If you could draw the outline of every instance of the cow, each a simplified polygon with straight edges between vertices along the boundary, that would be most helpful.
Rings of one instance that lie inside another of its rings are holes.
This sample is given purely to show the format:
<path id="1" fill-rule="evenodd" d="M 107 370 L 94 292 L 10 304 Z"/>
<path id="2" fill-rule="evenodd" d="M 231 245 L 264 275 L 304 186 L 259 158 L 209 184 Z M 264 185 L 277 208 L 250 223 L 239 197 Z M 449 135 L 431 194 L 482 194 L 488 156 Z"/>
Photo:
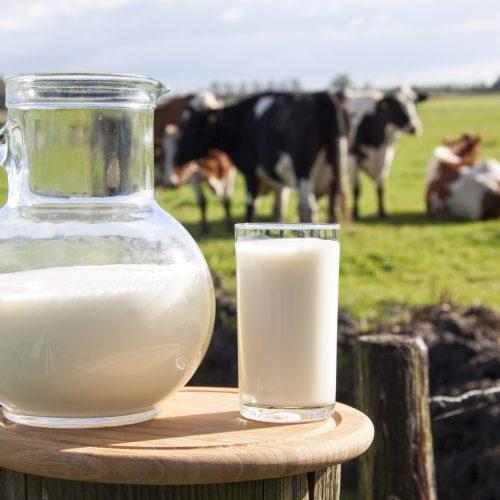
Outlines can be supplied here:
<path id="1" fill-rule="evenodd" d="M 467 220 L 482 220 L 500 217 L 500 163 L 492 158 L 480 163 L 476 163 L 482 136 L 466 133 L 454 141 L 444 139 L 442 146 L 436 147 L 427 168 L 426 206 L 428 215 L 434 218 L 455 217 Z"/>
<path id="2" fill-rule="evenodd" d="M 207 153 L 207 157 L 199 158 L 184 165 L 174 165 L 170 159 L 175 152 L 177 131 L 182 114 L 187 108 L 199 110 L 210 109 L 219 109 L 223 107 L 223 102 L 212 93 L 207 91 L 202 91 L 197 94 L 172 99 L 158 106 L 155 112 L 154 124 L 155 146 L 155 162 L 157 166 L 157 184 L 169 187 L 177 187 L 190 183 L 193 189 L 201 212 L 201 233 L 206 235 L 209 231 L 206 215 L 207 200 L 203 188 L 203 184 L 207 184 L 211 189 L 222 201 L 226 216 L 226 226 L 229 231 L 233 229 L 233 224 L 230 212 L 230 202 L 233 192 L 236 169 L 226 154 L 222 151 L 215 149 Z"/>
<path id="3" fill-rule="evenodd" d="M 236 104 L 214 111 L 199 111 L 188 109 L 183 113 L 174 164 L 183 164 L 207 154 L 210 149 L 217 148 L 227 153 L 233 162 L 245 177 L 247 192 L 246 221 L 251 222 L 255 214 L 255 202 L 258 196 L 270 190 L 277 193 L 274 212 L 276 220 L 282 220 L 290 187 L 298 189 L 299 197 L 299 213 L 301 221 L 317 221 L 318 213 L 315 192 L 315 177 L 323 165 L 328 164 L 332 171 L 332 180 L 329 184 L 329 220 L 335 220 L 337 196 L 345 184 L 342 178 L 342 165 L 348 164 L 341 157 L 348 150 L 340 145 L 348 140 L 344 115 L 340 110 L 339 103 L 325 92 L 306 94 L 282 93 L 261 93 L 245 99 Z"/>
<path id="4" fill-rule="evenodd" d="M 384 202 L 384 185 L 392 164 L 398 139 L 401 133 L 416 135 L 420 134 L 423 128 L 416 111 L 416 103 L 425 100 L 427 96 L 416 92 L 407 85 L 403 85 L 396 90 L 386 93 L 374 90 L 358 91 L 346 91 L 347 106 L 350 123 L 349 152 L 349 170 L 353 193 L 353 219 L 359 219 L 359 198 L 360 194 L 359 171 L 363 171 L 376 183 L 378 203 L 378 214 L 380 218 L 386 218 L 386 212 Z"/>

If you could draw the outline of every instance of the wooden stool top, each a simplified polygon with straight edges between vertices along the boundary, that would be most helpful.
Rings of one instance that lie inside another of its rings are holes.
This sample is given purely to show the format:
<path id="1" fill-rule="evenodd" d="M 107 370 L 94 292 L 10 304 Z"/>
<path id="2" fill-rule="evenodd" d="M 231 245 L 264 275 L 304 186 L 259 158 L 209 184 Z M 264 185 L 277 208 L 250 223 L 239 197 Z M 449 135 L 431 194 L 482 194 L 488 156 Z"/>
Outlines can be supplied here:
<path id="1" fill-rule="evenodd" d="M 0 467 L 36 475 L 84 481 L 124 484 L 204 484 L 266 479 L 310 472 L 347 461 L 358 456 L 368 448 L 372 441 L 374 433 L 372 423 L 363 413 L 338 402 L 333 417 L 323 421 L 299 424 L 270 424 L 251 421 L 240 417 L 237 390 L 217 388 L 185 388 L 165 403 L 159 415 L 148 422 L 122 427 L 72 430 L 35 428 L 11 423 L 4 418 L 0 423 Z"/>

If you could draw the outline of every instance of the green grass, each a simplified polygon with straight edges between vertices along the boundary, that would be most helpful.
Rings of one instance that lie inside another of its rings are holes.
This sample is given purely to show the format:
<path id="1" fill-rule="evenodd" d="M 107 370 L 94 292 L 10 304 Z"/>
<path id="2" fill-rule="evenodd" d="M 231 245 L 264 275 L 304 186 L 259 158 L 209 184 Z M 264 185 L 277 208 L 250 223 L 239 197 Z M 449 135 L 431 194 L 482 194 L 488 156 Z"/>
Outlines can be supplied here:
<path id="1" fill-rule="evenodd" d="M 446 300 L 460 301 L 466 304 L 480 303 L 500 307 L 500 266 L 499 262 L 500 238 L 500 222 L 433 222 L 426 217 L 424 204 L 425 170 L 433 149 L 445 137 L 453 138 L 468 130 L 483 134 L 482 157 L 492 156 L 500 159 L 500 95 L 432 99 L 419 106 L 419 114 L 424 125 L 424 134 L 419 137 L 402 136 L 386 187 L 386 207 L 390 217 L 385 222 L 375 219 L 376 205 L 375 188 L 372 182 L 363 178 L 360 210 L 363 220 L 343 227 L 341 233 L 341 261 L 340 304 L 364 321 L 371 321 L 395 304 L 414 306 Z M 233 235 L 226 232 L 221 204 L 213 195 L 209 195 L 208 215 L 212 230 L 208 238 L 199 235 L 199 212 L 190 186 L 176 190 L 157 189 L 156 197 L 162 206 L 184 224 L 199 243 L 211 269 L 221 277 L 223 288 L 235 293 L 235 268 Z M 238 176 L 233 209 L 235 221 L 244 221 L 244 184 L 242 178 Z M 270 220 L 272 197 L 264 197 L 258 208 L 258 220 Z M 297 221 L 296 197 L 292 197 L 289 213 L 289 221 Z M 0 179 L 0 199 L 5 199 L 5 177 Z M 326 201 L 322 201 L 324 221 Z"/>

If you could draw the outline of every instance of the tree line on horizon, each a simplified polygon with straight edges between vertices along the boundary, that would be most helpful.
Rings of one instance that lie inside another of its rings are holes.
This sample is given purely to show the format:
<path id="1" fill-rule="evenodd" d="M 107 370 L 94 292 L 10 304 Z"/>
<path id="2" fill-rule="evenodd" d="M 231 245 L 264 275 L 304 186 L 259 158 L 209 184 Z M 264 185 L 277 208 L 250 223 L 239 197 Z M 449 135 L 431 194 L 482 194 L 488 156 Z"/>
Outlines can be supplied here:
<path id="1" fill-rule="evenodd" d="M 312 89 L 306 89 L 298 77 L 280 80 L 271 79 L 265 82 L 256 79 L 250 82 L 244 82 L 236 83 L 230 82 L 212 81 L 206 88 L 216 94 L 228 99 L 241 97 L 266 92 L 303 92 Z M 471 84 L 448 84 L 411 85 L 417 90 L 433 94 L 460 93 L 479 93 L 500 92 L 500 74 L 492 86 L 482 82 Z M 378 88 L 368 81 L 361 85 L 357 85 L 348 73 L 340 73 L 331 80 L 329 88 L 337 90 L 356 89 L 365 89 Z M 0 108 L 5 108 L 5 85 L 3 80 L 0 76 Z M 381 90 L 390 90 L 382 88 Z"/>

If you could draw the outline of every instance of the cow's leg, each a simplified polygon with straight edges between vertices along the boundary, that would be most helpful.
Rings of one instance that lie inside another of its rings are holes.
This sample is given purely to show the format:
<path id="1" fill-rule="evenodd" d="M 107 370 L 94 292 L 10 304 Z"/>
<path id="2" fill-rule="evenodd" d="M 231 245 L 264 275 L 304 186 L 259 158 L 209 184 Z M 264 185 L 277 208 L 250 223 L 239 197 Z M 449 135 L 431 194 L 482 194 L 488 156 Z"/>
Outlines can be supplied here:
<path id="1" fill-rule="evenodd" d="M 201 223 L 200 228 L 201 234 L 208 234 L 210 231 L 209 225 L 208 225 L 206 217 L 206 206 L 207 204 L 206 197 L 203 195 L 201 199 L 200 198 L 199 203 L 201 214 Z"/>
<path id="2" fill-rule="evenodd" d="M 353 209 L 352 216 L 355 220 L 359 219 L 359 214 L 358 203 L 361 190 L 360 185 L 358 172 L 355 167 L 351 172 L 351 179 L 353 195 Z"/>
<path id="3" fill-rule="evenodd" d="M 329 196 L 328 219 L 329 222 L 336 222 L 339 212 L 346 221 L 351 217 L 347 212 L 347 197 L 349 170 L 348 141 L 346 135 L 341 135 L 336 142 L 335 154 L 329 160 L 329 168 L 331 168 L 333 176 L 330 188 Z"/>
<path id="4" fill-rule="evenodd" d="M 319 206 L 316 199 L 315 195 L 311 191 L 309 199 L 309 205 L 311 208 L 311 222 L 318 223 L 319 221 Z"/>
<path id="5" fill-rule="evenodd" d="M 222 200 L 225 212 L 225 222 L 227 231 L 230 232 L 234 229 L 234 225 L 231 214 L 230 199 L 229 197 L 225 196 L 224 196 L 223 200 Z"/>
<path id="6" fill-rule="evenodd" d="M 202 179 L 198 172 L 194 172 L 189 181 L 192 187 L 200 209 L 201 217 L 201 223 L 200 228 L 201 234 L 209 234 L 209 227 L 206 218 L 206 209 L 207 201 L 202 188 Z"/>
<path id="7" fill-rule="evenodd" d="M 318 206 L 316 199 L 314 195 L 312 183 L 309 179 L 299 179 L 299 213 L 301 222 L 310 222 L 314 221 L 317 222 L 319 213 Z"/>
<path id="8" fill-rule="evenodd" d="M 329 198 L 328 213 L 328 222 L 336 222 L 337 218 L 337 203 L 338 199 L 342 197 L 343 193 L 341 189 L 341 180 L 339 177 L 338 172 L 334 172 L 334 174 L 330 188 Z"/>
<path id="9" fill-rule="evenodd" d="M 276 191 L 275 201 L 274 208 L 274 220 L 278 222 L 283 222 L 287 214 L 290 195 L 290 188 L 286 187 L 282 187 L 282 188 Z"/>
<path id="10" fill-rule="evenodd" d="M 228 232 L 232 232 L 234 229 L 234 223 L 231 214 L 231 199 L 233 195 L 234 189 L 234 185 L 236 173 L 236 168 L 232 167 L 229 171 L 225 180 L 225 184 L 224 193 L 222 199 L 223 206 L 225 211 L 225 218 L 226 228 Z"/>
<path id="11" fill-rule="evenodd" d="M 247 199 L 246 204 L 247 208 L 246 213 L 246 222 L 253 222 L 254 218 L 255 210 L 255 196 L 253 196 L 249 191 L 247 194 Z"/>
<path id="12" fill-rule="evenodd" d="M 349 210 L 347 196 L 346 191 L 342 191 L 337 194 L 336 197 L 330 197 L 329 203 L 334 207 L 333 210 L 329 207 L 329 216 L 328 221 L 331 223 L 337 221 L 337 214 L 341 214 L 342 219 L 346 223 L 350 222 L 351 214 Z"/>
<path id="13" fill-rule="evenodd" d="M 337 195 L 332 189 L 330 193 L 329 192 L 328 207 L 328 222 L 333 223 L 331 222 L 336 222 L 337 219 L 336 214 L 337 210 L 336 205 Z"/>
<path id="14" fill-rule="evenodd" d="M 255 213 L 255 204 L 258 192 L 259 182 L 254 172 L 246 177 L 247 194 L 246 207 L 247 205 L 246 216 L 246 222 L 253 222 Z"/>
<path id="15" fill-rule="evenodd" d="M 378 213 L 380 218 L 386 218 L 387 216 L 384 205 L 384 183 L 383 181 L 379 181 L 378 183 L 377 181 L 377 187 L 378 209 Z"/>

